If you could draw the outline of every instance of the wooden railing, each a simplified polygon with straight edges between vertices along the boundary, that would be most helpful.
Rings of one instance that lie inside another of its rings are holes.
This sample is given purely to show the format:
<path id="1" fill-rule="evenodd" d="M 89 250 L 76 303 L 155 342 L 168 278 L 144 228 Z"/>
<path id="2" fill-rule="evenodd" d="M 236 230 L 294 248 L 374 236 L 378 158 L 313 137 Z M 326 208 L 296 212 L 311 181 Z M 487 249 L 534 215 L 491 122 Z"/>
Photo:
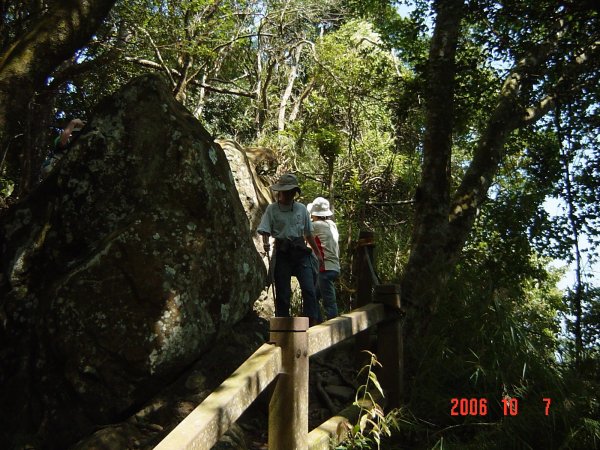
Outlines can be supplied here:
<path id="1" fill-rule="evenodd" d="M 359 271 L 358 287 L 370 284 L 370 289 L 359 291 L 359 303 L 367 295 L 372 301 L 350 312 L 309 329 L 307 317 L 276 317 L 270 319 L 270 342 L 263 345 L 250 357 L 156 446 L 154 450 L 210 449 L 270 383 L 276 379 L 269 404 L 268 444 L 270 450 L 327 449 L 332 441 L 339 442 L 344 438 L 340 424 L 349 419 L 342 415 L 333 417 L 308 433 L 309 357 L 331 347 L 376 325 L 379 345 L 377 355 L 383 367 L 379 378 L 385 392 L 388 406 L 399 406 L 402 394 L 402 342 L 399 285 L 381 285 L 373 270 L 372 255 L 373 239 L 360 240 L 356 256 L 358 267 L 366 266 L 369 270 Z"/>

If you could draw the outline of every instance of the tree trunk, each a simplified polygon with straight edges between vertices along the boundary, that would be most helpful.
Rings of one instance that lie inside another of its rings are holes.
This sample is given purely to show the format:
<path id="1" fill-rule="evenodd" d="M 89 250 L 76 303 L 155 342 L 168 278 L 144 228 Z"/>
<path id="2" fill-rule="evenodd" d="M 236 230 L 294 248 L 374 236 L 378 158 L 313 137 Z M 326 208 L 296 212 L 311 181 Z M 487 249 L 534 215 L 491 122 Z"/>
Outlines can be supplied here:
<path id="1" fill-rule="evenodd" d="M 19 143 L 15 140 L 26 131 L 29 113 L 29 105 L 35 94 L 44 87 L 49 76 L 59 65 L 87 43 L 97 28 L 102 22 L 116 0 L 66 0 L 62 2 L 53 2 L 49 11 L 30 27 L 29 31 L 16 40 L 0 58 L 0 150 L 8 150 L 5 163 L 10 173 L 17 175 L 20 168 L 20 160 L 23 150 L 18 148 Z"/>
<path id="2" fill-rule="evenodd" d="M 555 118 L 555 125 L 558 132 L 558 136 L 561 147 L 561 161 L 563 174 L 564 190 L 562 194 L 563 201 L 566 203 L 568 221 L 570 229 L 575 267 L 575 279 L 574 290 L 571 294 L 571 312 L 574 316 L 573 332 L 575 339 L 575 350 L 574 355 L 575 365 L 578 369 L 581 364 L 583 352 L 583 341 L 582 318 L 583 314 L 582 303 L 584 292 L 584 285 L 582 275 L 582 254 L 580 246 L 580 238 L 581 234 L 577 216 L 576 206 L 574 198 L 575 195 L 573 187 L 573 176 L 571 172 L 571 166 L 573 147 L 570 129 L 567 127 L 564 133 L 561 121 L 561 108 L 557 107 Z M 568 104 L 565 112 L 569 117 L 573 114 Z"/>
<path id="3" fill-rule="evenodd" d="M 507 77 L 498 95 L 496 104 L 481 135 L 470 164 L 456 192 L 450 194 L 450 170 L 453 122 L 455 54 L 463 8 L 462 0 L 441 1 L 437 2 L 437 18 L 430 51 L 426 109 L 426 132 L 424 142 L 424 156 L 421 181 L 417 192 L 411 252 L 402 282 L 402 300 L 408 314 L 406 325 L 408 339 L 415 338 L 407 347 L 417 348 L 417 341 L 427 334 L 429 322 L 445 293 L 445 287 L 472 229 L 478 208 L 486 200 L 488 191 L 506 155 L 505 143 L 512 132 L 518 128 L 535 122 L 555 107 L 555 98 L 547 97 L 534 106 L 526 106 L 523 86 L 532 84 L 529 79 L 542 70 L 552 50 L 552 45 L 542 44 L 529 55 L 517 62 L 513 71 Z"/>
<path id="4" fill-rule="evenodd" d="M 278 124 L 278 131 L 284 131 L 286 122 L 285 118 L 287 106 L 293 91 L 294 85 L 298 75 L 298 69 L 300 62 L 301 55 L 304 45 L 305 44 L 299 44 L 294 51 L 289 73 L 288 76 L 288 82 L 285 90 L 282 96 L 279 109 Z"/>
<path id="5" fill-rule="evenodd" d="M 337 158 L 333 155 L 327 162 L 327 168 L 328 172 L 327 177 L 327 182 L 328 184 L 327 189 L 329 197 L 330 206 L 334 212 L 335 206 L 335 162 Z"/>
<path id="6" fill-rule="evenodd" d="M 416 328 L 424 331 L 437 302 L 437 297 L 442 293 L 451 269 L 445 246 L 449 230 L 448 217 L 450 190 L 450 167 L 453 121 L 455 62 L 455 56 L 463 9 L 462 0 L 438 1 L 436 24 L 430 50 L 427 97 L 426 102 L 427 113 L 422 178 L 419 186 L 412 240 L 411 252 L 402 285 L 403 304 L 409 308 L 407 324 L 410 329 Z"/>

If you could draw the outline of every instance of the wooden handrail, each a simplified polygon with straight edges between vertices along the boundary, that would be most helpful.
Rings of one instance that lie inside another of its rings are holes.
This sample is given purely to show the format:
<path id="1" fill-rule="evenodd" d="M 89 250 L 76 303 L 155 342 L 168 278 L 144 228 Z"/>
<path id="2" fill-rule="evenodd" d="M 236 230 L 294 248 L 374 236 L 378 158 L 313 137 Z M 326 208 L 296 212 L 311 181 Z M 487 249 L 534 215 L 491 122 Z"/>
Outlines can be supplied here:
<path id="1" fill-rule="evenodd" d="M 322 324 L 312 327 L 308 331 L 308 354 L 311 356 L 361 332 L 375 325 L 384 320 L 385 313 L 383 304 L 370 303 L 349 313 L 341 315 Z"/>
<path id="2" fill-rule="evenodd" d="M 209 450 L 257 397 L 277 376 L 281 371 L 282 359 L 281 348 L 270 344 L 264 344 L 244 362 L 241 366 L 181 422 L 156 446 L 154 450 L 169 450 L 182 449 Z"/>
<path id="3" fill-rule="evenodd" d="M 156 446 L 154 450 L 193 449 L 210 449 L 261 392 L 282 370 L 282 359 L 281 348 L 270 344 L 264 344 L 252 355 L 226 380 Z M 384 305 L 380 303 L 372 303 L 363 307 L 325 322 L 308 330 L 308 357 L 316 354 L 381 322 L 385 319 Z"/>
<path id="4" fill-rule="evenodd" d="M 337 441 L 343 437 L 339 432 L 339 424 L 348 420 L 340 415 L 330 419 L 308 434 L 308 357 L 314 355 L 366 330 L 374 325 L 378 325 L 379 342 L 385 342 L 379 359 L 388 373 L 384 371 L 382 385 L 388 393 L 387 400 L 393 405 L 398 405 L 402 394 L 402 346 L 400 294 L 399 285 L 381 285 L 373 269 L 370 252 L 365 251 L 363 260 L 366 264 L 367 277 L 362 279 L 369 285 L 370 297 L 376 303 L 369 303 L 320 325 L 308 328 L 308 318 L 272 318 L 270 340 L 276 344 L 264 344 L 156 446 L 154 450 L 210 449 L 270 383 L 277 378 L 269 408 L 269 448 L 273 450 L 287 450 L 326 449 L 330 439 Z M 372 240 L 363 242 L 363 246 L 372 246 Z M 371 297 L 374 289 L 376 298 Z"/>

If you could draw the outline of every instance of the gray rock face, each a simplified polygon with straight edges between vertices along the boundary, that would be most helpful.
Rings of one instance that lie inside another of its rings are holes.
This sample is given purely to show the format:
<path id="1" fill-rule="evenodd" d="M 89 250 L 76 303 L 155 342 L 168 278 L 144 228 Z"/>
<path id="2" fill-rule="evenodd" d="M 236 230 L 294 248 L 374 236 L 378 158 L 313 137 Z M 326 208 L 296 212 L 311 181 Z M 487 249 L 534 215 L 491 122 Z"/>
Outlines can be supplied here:
<path id="1" fill-rule="evenodd" d="M 251 238 L 248 219 L 240 201 L 225 155 L 198 121 L 173 99 L 166 84 L 157 76 L 145 76 L 135 80 L 99 105 L 80 138 L 51 174 L 26 200 L 10 209 L 0 220 L 0 320 L 0 400 L 1 444 L 37 432 L 37 438 L 61 448 L 87 426 L 109 422 L 127 413 L 205 351 L 222 331 L 230 328 L 249 311 L 265 283 L 266 272 Z"/>
<path id="2" fill-rule="evenodd" d="M 257 174 L 256 167 L 261 161 L 257 160 L 256 151 L 251 148 L 249 149 L 241 147 L 237 142 L 225 139 L 220 139 L 215 141 L 223 150 L 229 163 L 239 196 L 249 221 L 252 236 L 258 251 L 262 253 L 263 249 L 262 239 L 256 232 L 262 216 L 268 205 L 274 201 L 273 194 L 269 187 L 269 183 Z M 252 159 L 248 156 L 251 155 Z"/>

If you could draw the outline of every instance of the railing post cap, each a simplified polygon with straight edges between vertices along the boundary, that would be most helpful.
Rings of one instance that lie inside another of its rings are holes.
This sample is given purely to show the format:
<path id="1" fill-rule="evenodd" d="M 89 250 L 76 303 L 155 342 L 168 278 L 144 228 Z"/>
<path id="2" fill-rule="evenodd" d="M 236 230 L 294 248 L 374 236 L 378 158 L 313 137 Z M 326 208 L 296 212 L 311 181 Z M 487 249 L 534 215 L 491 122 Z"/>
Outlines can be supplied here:
<path id="1" fill-rule="evenodd" d="M 359 238 L 373 238 L 375 235 L 374 231 L 370 230 L 360 230 L 359 233 Z"/>
<path id="2" fill-rule="evenodd" d="M 384 284 L 380 285 L 376 285 L 375 288 L 374 302 L 382 303 L 389 307 L 391 307 L 398 310 L 401 309 L 401 295 L 400 297 L 401 290 L 399 284 Z"/>
<path id="3" fill-rule="evenodd" d="M 282 332 L 288 331 L 292 332 L 299 331 L 307 331 L 309 327 L 309 317 L 273 317 L 269 319 L 270 321 L 270 330 L 271 332 L 275 331 Z"/>
<path id="4" fill-rule="evenodd" d="M 401 285 L 399 284 L 379 284 L 374 287 L 377 294 L 400 294 L 401 292 Z"/>
<path id="5" fill-rule="evenodd" d="M 374 247 L 375 245 L 375 233 L 371 231 L 367 231 L 363 230 L 364 231 L 360 231 L 357 243 L 358 248 L 359 247 Z"/>

